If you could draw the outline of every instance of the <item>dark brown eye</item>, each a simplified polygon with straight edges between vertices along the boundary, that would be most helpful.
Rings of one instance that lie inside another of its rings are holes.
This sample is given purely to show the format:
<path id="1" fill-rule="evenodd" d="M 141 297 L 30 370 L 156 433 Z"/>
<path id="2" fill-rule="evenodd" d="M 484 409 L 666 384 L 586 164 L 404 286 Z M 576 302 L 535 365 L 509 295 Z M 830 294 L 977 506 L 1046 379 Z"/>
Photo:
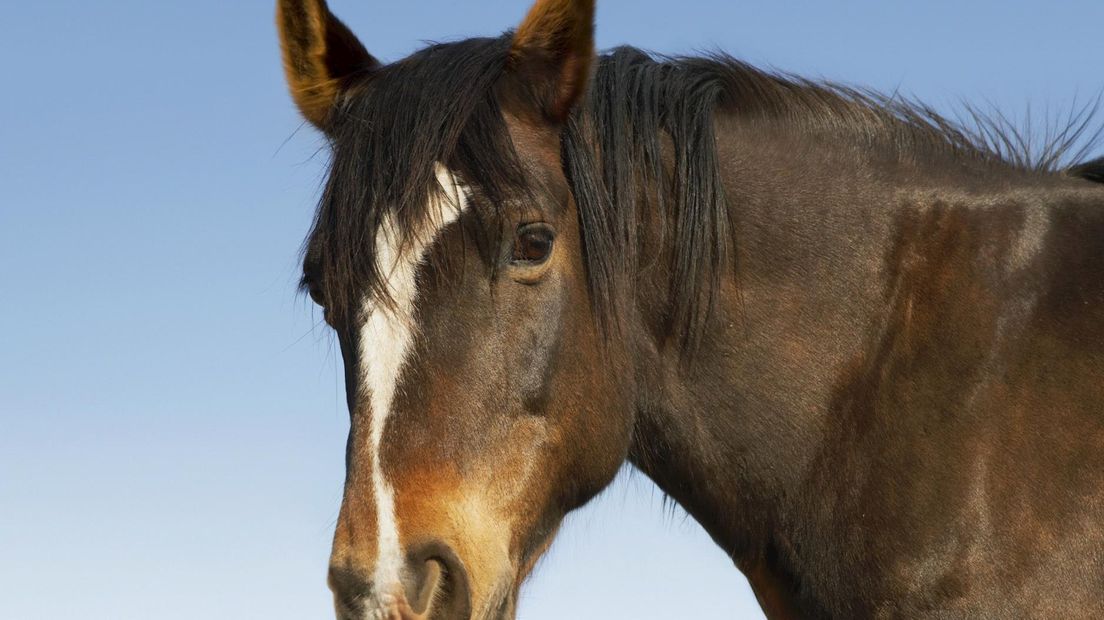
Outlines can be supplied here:
<path id="1" fill-rule="evenodd" d="M 310 283 L 308 286 L 308 293 L 314 303 L 320 306 L 325 306 L 324 296 L 323 295 L 320 286 L 314 283 Z"/>
<path id="2" fill-rule="evenodd" d="M 320 306 L 324 306 L 324 296 L 322 292 L 320 279 L 318 276 L 318 269 L 311 265 L 304 266 L 304 273 L 300 281 L 300 290 L 306 290 L 312 300 Z"/>
<path id="3" fill-rule="evenodd" d="M 512 262 L 525 265 L 534 265 L 542 263 L 547 260 L 551 253 L 554 241 L 554 233 L 549 226 L 542 224 L 530 224 L 519 228 L 515 238 L 512 256 Z"/>

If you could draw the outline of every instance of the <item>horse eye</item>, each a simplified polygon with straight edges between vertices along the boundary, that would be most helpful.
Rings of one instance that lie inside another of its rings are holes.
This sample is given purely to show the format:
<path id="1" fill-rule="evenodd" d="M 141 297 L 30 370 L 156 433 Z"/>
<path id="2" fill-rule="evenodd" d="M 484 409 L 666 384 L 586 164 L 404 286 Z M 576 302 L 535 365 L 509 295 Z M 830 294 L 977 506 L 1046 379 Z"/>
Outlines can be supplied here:
<path id="1" fill-rule="evenodd" d="M 519 228 L 515 238 L 511 262 L 531 265 L 543 263 L 550 256 L 553 246 L 554 234 L 549 226 L 542 224 L 531 224 Z"/>
<path id="2" fill-rule="evenodd" d="M 300 287 L 305 288 L 313 302 L 320 306 L 325 306 L 324 300 L 324 296 L 322 292 L 321 286 L 317 278 L 312 274 L 307 274 L 302 277 Z"/>
<path id="3" fill-rule="evenodd" d="M 321 290 L 319 286 L 311 282 L 308 289 L 308 293 L 311 298 L 313 302 L 320 306 L 325 307 L 324 298 Z"/>

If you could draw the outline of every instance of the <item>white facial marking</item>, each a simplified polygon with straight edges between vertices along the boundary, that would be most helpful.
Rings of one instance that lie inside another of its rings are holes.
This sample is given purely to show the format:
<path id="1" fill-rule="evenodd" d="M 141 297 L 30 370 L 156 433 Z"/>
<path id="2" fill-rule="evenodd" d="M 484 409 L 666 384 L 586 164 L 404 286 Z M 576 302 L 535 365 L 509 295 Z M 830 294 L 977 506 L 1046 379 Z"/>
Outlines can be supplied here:
<path id="1" fill-rule="evenodd" d="M 423 229 L 404 239 L 396 228 L 393 217 L 388 216 L 376 237 L 377 267 L 390 288 L 393 308 L 366 300 L 363 310 L 365 322 L 361 329 L 359 351 L 362 367 L 361 384 L 370 396 L 371 412 L 371 444 L 372 476 L 378 524 L 378 556 L 373 578 L 374 583 L 379 590 L 377 602 L 385 606 L 391 599 L 390 589 L 399 585 L 403 565 L 398 523 L 395 513 L 393 488 L 383 475 L 380 456 L 382 440 L 397 384 L 413 337 L 414 308 L 417 295 L 416 276 L 418 268 L 435 239 L 446 226 L 456 220 L 467 205 L 466 195 L 452 173 L 439 164 L 435 173 L 444 193 L 435 192 Z"/>
<path id="2" fill-rule="evenodd" d="M 1050 214 L 1047 210 L 1029 203 L 1024 212 L 1024 222 L 1018 238 L 1015 242 L 1009 255 L 1009 269 L 1013 271 L 1026 268 L 1044 247 L 1046 236 L 1050 229 Z"/>

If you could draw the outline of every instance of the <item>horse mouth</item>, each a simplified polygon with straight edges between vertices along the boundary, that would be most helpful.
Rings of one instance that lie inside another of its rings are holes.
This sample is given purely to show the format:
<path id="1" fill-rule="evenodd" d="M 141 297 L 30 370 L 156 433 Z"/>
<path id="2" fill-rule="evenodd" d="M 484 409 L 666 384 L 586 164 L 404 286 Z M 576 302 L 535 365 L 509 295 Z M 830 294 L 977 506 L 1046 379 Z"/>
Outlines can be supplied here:
<path id="1" fill-rule="evenodd" d="M 488 607 L 488 611 L 477 616 L 449 614 L 446 610 L 440 613 L 430 610 L 423 614 L 416 614 L 407 606 L 385 608 L 381 607 L 370 607 L 366 605 L 354 605 L 338 604 L 336 608 L 336 620 L 513 620 L 515 616 L 515 600 L 514 596 L 509 596 Z"/>
<path id="2" fill-rule="evenodd" d="M 435 590 L 411 605 L 404 596 L 371 596 L 349 601 L 335 596 L 335 606 L 336 620 L 513 620 L 516 616 L 516 589 L 492 597 L 477 613 L 473 613 L 468 609 L 436 604 L 439 592 Z M 440 576 L 441 587 L 448 588 L 447 573 Z"/>

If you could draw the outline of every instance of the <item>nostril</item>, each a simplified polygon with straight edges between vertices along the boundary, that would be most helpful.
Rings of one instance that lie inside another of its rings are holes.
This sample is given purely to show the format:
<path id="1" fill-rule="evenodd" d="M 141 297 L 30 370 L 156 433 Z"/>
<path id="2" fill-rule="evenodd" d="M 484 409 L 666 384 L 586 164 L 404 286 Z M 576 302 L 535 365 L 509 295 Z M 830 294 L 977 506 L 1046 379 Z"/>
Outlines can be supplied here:
<path id="1" fill-rule="evenodd" d="M 468 619 L 471 614 L 470 592 L 467 573 L 455 552 L 442 542 L 431 542 L 415 549 L 408 557 L 408 566 L 411 579 L 406 585 L 407 598 L 413 610 L 417 615 L 426 617 Z"/>
<path id="2" fill-rule="evenodd" d="M 441 588 L 445 570 L 443 565 L 437 559 L 428 559 L 422 565 L 413 569 L 422 571 L 420 577 L 413 579 L 412 588 L 408 588 L 407 597 L 414 612 L 419 615 L 426 615 L 434 601 L 434 596 Z"/>
<path id="3" fill-rule="evenodd" d="M 372 589 L 370 579 L 361 571 L 345 567 L 331 566 L 328 577 L 328 582 L 339 608 L 354 614 L 360 613 L 364 603 L 371 594 Z"/>

